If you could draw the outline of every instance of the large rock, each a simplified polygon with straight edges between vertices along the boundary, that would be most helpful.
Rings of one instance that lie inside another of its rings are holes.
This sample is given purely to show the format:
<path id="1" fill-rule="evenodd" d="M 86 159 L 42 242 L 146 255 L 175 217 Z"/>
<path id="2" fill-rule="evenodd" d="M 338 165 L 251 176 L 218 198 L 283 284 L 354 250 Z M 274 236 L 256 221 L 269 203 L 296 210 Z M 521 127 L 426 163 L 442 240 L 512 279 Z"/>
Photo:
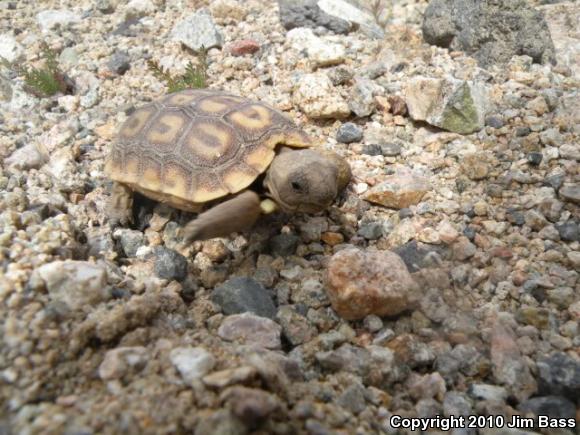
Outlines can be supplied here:
<path id="1" fill-rule="evenodd" d="M 484 126 L 485 117 L 488 107 L 487 89 L 481 83 L 460 80 L 450 77 L 443 79 L 420 77 L 413 77 L 405 86 L 405 97 L 410 116 L 414 121 L 425 121 L 434 126 L 453 132 L 464 134 L 469 134 L 481 130 Z"/>
<path id="2" fill-rule="evenodd" d="M 315 73 L 311 74 L 305 74 L 298 83 L 293 95 L 293 101 L 309 118 L 316 119 L 326 119 L 330 118 L 341 119 L 347 117 L 350 113 L 350 109 L 348 103 L 344 100 L 333 86 L 327 75 L 323 73 Z"/>
<path id="3" fill-rule="evenodd" d="M 432 0 L 425 11 L 422 29 L 425 42 L 458 51 L 464 51 L 474 56 L 481 66 L 485 67 L 498 63 L 507 63 L 513 55 L 529 55 L 536 63 L 555 62 L 555 51 L 548 27 L 542 15 L 525 0 L 480 1 L 476 0 Z"/>
<path id="4" fill-rule="evenodd" d="M 546 356 L 541 356 L 537 362 L 537 366 L 539 374 L 539 385 L 540 393 L 545 394 L 563 395 L 572 399 L 580 396 L 580 361 L 562 352 L 556 352 Z"/>
<path id="5" fill-rule="evenodd" d="M 412 205 L 419 203 L 422 198 L 429 190 L 429 184 L 427 179 L 421 176 L 410 173 L 401 173 L 388 176 L 380 183 L 374 186 L 365 193 L 364 198 L 365 200 L 385 206 L 390 208 L 399 209 L 407 208 Z"/>
<path id="6" fill-rule="evenodd" d="M 104 267 L 90 262 L 66 260 L 68 261 L 57 261 L 43 265 L 35 271 L 36 278 L 39 278 L 45 285 L 52 300 L 66 303 L 70 308 L 76 310 L 95 305 L 109 298 L 110 298 L 110 291 L 107 285 L 107 273 Z"/>
<path id="7" fill-rule="evenodd" d="M 333 308 L 342 317 L 348 320 L 361 319 L 370 314 L 375 314 L 379 316 L 389 316 L 396 315 L 412 307 L 418 299 L 418 288 L 408 271 L 402 259 L 395 253 L 388 251 L 362 251 L 355 248 L 349 248 L 338 252 L 330 260 L 327 271 L 327 284 L 326 289 Z"/>
<path id="8" fill-rule="evenodd" d="M 580 11 L 580 3 L 571 1 L 567 1 L 554 4 L 547 4 L 539 8 L 543 13 L 547 22 L 554 45 L 556 49 L 556 57 L 558 65 L 564 65 L 570 68 L 573 74 L 576 78 L 580 77 L 580 36 L 578 34 Z"/>
<path id="9" fill-rule="evenodd" d="M 348 33 L 352 27 L 350 23 L 342 18 L 330 15 L 323 11 L 318 5 L 316 0 L 278 0 L 280 20 L 285 29 L 290 30 L 299 27 L 303 27 L 316 28 L 321 26 L 340 34 Z"/>
<path id="10" fill-rule="evenodd" d="M 174 26 L 171 32 L 171 39 L 179 42 L 194 51 L 200 51 L 202 48 L 207 49 L 215 47 L 222 47 L 224 39 L 221 33 L 215 24 L 211 15 L 207 9 L 200 9 L 195 13 L 188 16 Z"/>

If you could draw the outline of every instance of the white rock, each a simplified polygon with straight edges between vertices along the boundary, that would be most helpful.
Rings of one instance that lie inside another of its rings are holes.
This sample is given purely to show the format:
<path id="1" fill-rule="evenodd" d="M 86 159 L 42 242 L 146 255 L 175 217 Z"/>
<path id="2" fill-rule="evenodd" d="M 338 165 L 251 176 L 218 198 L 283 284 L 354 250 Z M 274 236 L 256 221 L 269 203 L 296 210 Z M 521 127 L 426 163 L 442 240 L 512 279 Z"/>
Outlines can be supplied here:
<path id="1" fill-rule="evenodd" d="M 296 28 L 291 30 L 287 34 L 287 39 L 294 49 L 301 51 L 305 50 L 309 58 L 315 67 L 321 67 L 339 64 L 345 61 L 345 49 L 342 45 L 324 40 L 313 33 L 312 29 L 306 28 Z"/>
<path id="2" fill-rule="evenodd" d="M 203 48 L 208 49 L 214 47 L 222 47 L 224 39 L 221 33 L 215 24 L 209 11 L 205 8 L 199 10 L 195 13 L 187 17 L 175 25 L 171 33 L 171 39 L 179 42 L 183 44 L 194 51 L 199 51 Z"/>
<path id="3" fill-rule="evenodd" d="M 180 347 L 173 349 L 170 353 L 170 359 L 172 363 L 177 369 L 185 381 L 190 383 L 202 377 L 211 371 L 215 365 L 216 361 L 213 355 L 201 347 Z"/>
<path id="4" fill-rule="evenodd" d="M 341 119 L 346 117 L 351 113 L 347 103 L 333 86 L 326 74 L 319 72 L 302 76 L 293 94 L 293 102 L 309 117 L 314 119 L 335 118 Z"/>
<path id="5" fill-rule="evenodd" d="M 19 43 L 10 35 L 8 34 L 0 34 L 0 56 L 4 58 L 9 62 L 14 62 L 19 59 L 23 55 L 23 50 Z"/>
<path id="6" fill-rule="evenodd" d="M 155 6 L 151 0 L 131 0 L 125 7 L 124 11 L 125 15 L 125 19 L 134 18 L 140 18 L 148 15 L 155 12 Z"/>
<path id="7" fill-rule="evenodd" d="M 32 143 L 16 150 L 5 160 L 5 164 L 9 167 L 16 169 L 26 170 L 29 169 L 37 169 L 47 161 L 47 153 L 42 148 L 42 146 Z"/>
<path id="8" fill-rule="evenodd" d="M 37 14 L 36 18 L 38 23 L 40 27 L 43 32 L 47 32 L 56 28 L 57 27 L 67 27 L 72 24 L 80 22 L 81 17 L 70 10 L 62 9 L 60 10 L 45 10 Z"/>
<path id="9" fill-rule="evenodd" d="M 34 272 L 44 283 L 52 300 L 63 302 L 72 309 L 77 310 L 81 309 L 86 306 L 95 305 L 109 298 L 110 294 L 107 284 L 107 273 L 104 267 L 90 262 L 66 260 L 67 261 L 57 261 L 43 265 Z"/>
<path id="10" fill-rule="evenodd" d="M 139 346 L 133 347 L 120 347 L 107 351 L 103 360 L 98 369 L 99 375 L 101 379 L 106 380 L 118 379 L 122 377 L 131 369 L 139 370 L 143 368 L 146 362 L 147 350 L 145 347 Z"/>

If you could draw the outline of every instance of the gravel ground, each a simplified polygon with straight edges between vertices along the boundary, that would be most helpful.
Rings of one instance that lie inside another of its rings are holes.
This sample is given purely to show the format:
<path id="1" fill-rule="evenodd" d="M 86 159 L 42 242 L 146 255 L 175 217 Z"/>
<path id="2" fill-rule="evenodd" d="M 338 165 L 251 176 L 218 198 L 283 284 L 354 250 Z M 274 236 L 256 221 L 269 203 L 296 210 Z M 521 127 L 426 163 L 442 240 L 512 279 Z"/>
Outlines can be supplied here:
<path id="1" fill-rule="evenodd" d="M 580 8 L 576 2 L 503 2 L 519 12 L 505 20 L 496 10 L 450 17 L 444 8 L 460 1 L 380 0 L 370 12 L 359 6 L 376 2 L 307 1 L 165 0 L 0 1 L 0 54 L 11 62 L 39 65 L 42 40 L 58 53 L 61 66 L 76 86 L 73 94 L 40 99 L 24 92 L 22 77 L 0 66 L 0 432 L 4 434 L 250 434 L 343 434 L 410 433 L 395 427 L 391 417 L 538 416 L 580 421 L 580 164 Z M 134 226 L 111 229 L 104 211 L 111 183 L 103 174 L 104 161 L 118 127 L 136 107 L 164 95 L 166 88 L 147 68 L 148 58 L 175 72 L 182 72 L 201 44 L 208 48 L 208 86 L 270 103 L 285 112 L 324 146 L 348 158 L 354 176 L 350 186 L 328 211 L 316 216 L 271 216 L 249 233 L 179 247 L 178 228 L 194 217 L 142 198 L 136 200 Z M 458 428 L 454 434 L 577 433 L 572 424 L 561 429 Z M 498 27 L 489 39 L 461 33 L 466 19 L 474 30 L 491 18 Z M 524 37 L 501 25 L 509 22 L 529 31 Z"/>

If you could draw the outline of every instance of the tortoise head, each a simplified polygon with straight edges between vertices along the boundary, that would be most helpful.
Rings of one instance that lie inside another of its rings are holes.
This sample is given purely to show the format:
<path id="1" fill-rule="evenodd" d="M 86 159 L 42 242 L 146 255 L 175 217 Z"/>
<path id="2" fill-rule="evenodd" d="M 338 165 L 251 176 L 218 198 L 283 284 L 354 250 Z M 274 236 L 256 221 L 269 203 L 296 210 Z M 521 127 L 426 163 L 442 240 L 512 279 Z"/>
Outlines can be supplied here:
<path id="1" fill-rule="evenodd" d="M 340 156 L 332 152 L 324 150 L 304 149 L 283 151 L 274 158 L 268 170 L 264 184 L 270 195 L 284 212 L 292 213 L 297 212 L 316 213 L 329 207 L 341 191 L 346 187 L 351 177 L 351 172 L 348 163 Z"/>

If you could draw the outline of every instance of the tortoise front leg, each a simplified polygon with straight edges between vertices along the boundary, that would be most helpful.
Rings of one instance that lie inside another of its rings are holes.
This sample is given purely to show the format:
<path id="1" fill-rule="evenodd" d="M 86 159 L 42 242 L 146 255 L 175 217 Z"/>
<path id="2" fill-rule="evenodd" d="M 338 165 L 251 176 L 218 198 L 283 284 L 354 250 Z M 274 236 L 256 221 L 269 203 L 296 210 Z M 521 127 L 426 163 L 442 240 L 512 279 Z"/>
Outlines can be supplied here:
<path id="1" fill-rule="evenodd" d="M 217 237 L 225 237 L 234 232 L 240 232 L 250 229 L 258 219 L 262 211 L 259 197 L 254 191 L 246 191 L 233 198 L 223 202 L 200 214 L 197 218 L 186 225 L 183 229 L 182 234 L 185 243 L 197 240 L 205 240 Z"/>
<path id="2" fill-rule="evenodd" d="M 119 225 L 125 226 L 133 221 L 132 216 L 133 192 L 129 187 L 121 183 L 114 182 L 107 206 L 107 214 L 112 227 Z"/>

